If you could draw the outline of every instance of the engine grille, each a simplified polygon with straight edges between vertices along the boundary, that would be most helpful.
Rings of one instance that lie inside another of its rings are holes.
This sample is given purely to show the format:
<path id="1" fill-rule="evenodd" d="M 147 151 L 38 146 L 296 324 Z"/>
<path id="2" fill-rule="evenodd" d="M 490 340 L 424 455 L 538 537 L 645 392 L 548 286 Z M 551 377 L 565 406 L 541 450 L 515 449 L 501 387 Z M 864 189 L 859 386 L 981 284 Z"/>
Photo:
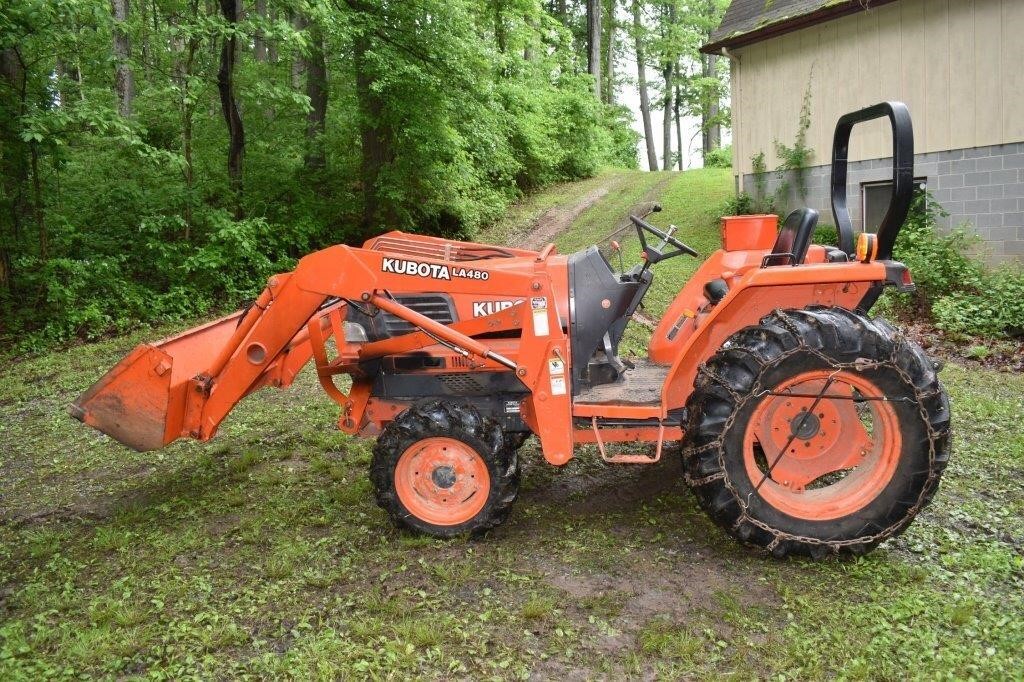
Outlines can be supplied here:
<path id="1" fill-rule="evenodd" d="M 471 374 L 446 374 L 438 376 L 446 388 L 454 394 L 470 394 L 486 393 L 488 389 L 487 385 L 479 380 Z"/>
<path id="2" fill-rule="evenodd" d="M 448 296 L 441 294 L 428 294 L 424 295 L 400 295 L 394 296 L 397 302 L 441 324 L 450 324 L 455 321 L 452 303 Z M 408 322 L 389 313 L 383 312 L 383 318 L 388 336 L 395 336 L 409 333 L 417 329 Z"/>

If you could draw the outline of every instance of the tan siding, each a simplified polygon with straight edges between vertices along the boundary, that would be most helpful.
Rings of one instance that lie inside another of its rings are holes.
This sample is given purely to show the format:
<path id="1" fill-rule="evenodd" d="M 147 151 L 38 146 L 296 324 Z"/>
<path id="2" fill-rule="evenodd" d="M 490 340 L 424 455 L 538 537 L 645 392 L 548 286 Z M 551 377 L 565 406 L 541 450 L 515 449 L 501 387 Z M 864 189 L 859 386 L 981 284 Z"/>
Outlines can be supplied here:
<path id="1" fill-rule="evenodd" d="M 823 101 L 831 101 L 837 110 L 853 110 L 859 107 L 862 94 L 857 87 L 859 80 L 858 72 L 863 66 L 858 57 L 859 47 L 858 25 L 856 21 L 835 22 L 836 32 L 836 44 L 835 48 L 836 60 L 834 68 L 827 76 L 830 82 L 831 96 Z M 864 138 L 860 136 L 851 138 L 851 154 L 855 157 L 863 153 Z M 814 116 L 815 120 L 823 130 L 830 127 L 821 116 Z M 815 157 L 823 158 L 827 151 L 823 147 Z M 847 74 L 848 83 L 843 83 L 841 74 Z"/>
<path id="2" fill-rule="evenodd" d="M 770 128 L 769 134 L 763 137 L 762 147 L 770 164 L 774 165 L 777 161 L 773 147 L 773 142 L 776 136 L 782 136 L 785 123 L 793 119 L 790 114 L 790 104 L 787 96 L 776 96 L 772 94 L 767 100 L 769 113 L 768 120 Z M 774 64 L 773 74 L 770 78 L 777 79 L 782 83 L 792 83 L 787 70 L 787 62 L 784 47 L 784 39 L 769 42 L 766 46 L 768 52 L 766 64 Z"/>
<path id="3" fill-rule="evenodd" d="M 992 0 L 985 0 L 975 3 L 974 23 L 975 41 L 974 49 L 975 61 L 975 137 L 972 146 L 980 146 L 998 144 L 1001 140 L 1001 56 L 1000 49 L 1001 20 L 1000 3 Z"/>
<path id="4" fill-rule="evenodd" d="M 957 149 L 975 146 L 975 53 L 974 15 L 975 9 L 973 0 L 955 0 L 948 5 L 950 65 L 950 121 L 951 131 L 950 148 Z"/>
<path id="5" fill-rule="evenodd" d="M 882 100 L 882 85 L 879 76 L 884 65 L 880 53 L 879 22 L 879 12 L 872 11 L 857 14 L 860 68 L 858 72 L 858 92 L 862 98 L 856 104 L 863 107 L 868 103 L 876 103 Z M 883 122 L 860 125 L 852 137 L 863 140 L 864 148 L 857 151 L 858 155 L 868 154 L 871 149 L 877 149 L 891 143 Z M 831 133 L 835 121 L 827 122 L 823 120 L 821 124 L 829 129 L 829 137 L 824 144 L 831 145 Z"/>
<path id="6" fill-rule="evenodd" d="M 901 79 L 898 99 L 901 99 L 915 116 L 915 136 L 921 146 L 926 143 L 929 126 L 925 101 L 925 87 L 926 71 L 924 21 L 924 13 L 923 0 L 901 0 L 893 6 L 901 10 L 900 36 L 901 48 L 900 75 Z"/>
<path id="7" fill-rule="evenodd" d="M 820 149 L 820 142 L 823 131 L 821 126 L 816 125 L 816 121 L 813 112 L 815 106 L 829 96 L 830 84 L 830 79 L 827 75 L 828 65 L 822 57 L 820 46 L 821 32 L 818 30 L 800 31 L 800 62 L 808 65 L 808 72 L 813 65 L 813 78 L 811 83 L 812 97 L 812 124 L 808 134 L 808 144 L 816 150 Z M 820 159 L 815 159 L 813 163 L 824 163 Z"/>
<path id="8" fill-rule="evenodd" d="M 736 50 L 740 63 L 734 75 L 741 119 L 735 123 L 740 155 L 735 161 L 739 172 L 750 173 L 752 155 L 763 150 L 772 169 L 778 164 L 773 139 L 791 146 L 796 132 L 803 95 L 813 64 L 812 95 L 812 125 L 807 137 L 814 150 L 814 164 L 828 163 L 833 125 L 840 114 L 887 98 L 906 101 L 914 118 L 917 152 L 925 152 L 1024 141 L 1024 0 L 901 0 L 890 4 Z M 879 158 L 892 152 L 886 123 L 879 122 L 857 128 L 851 143 L 851 159 Z"/>
<path id="9" fill-rule="evenodd" d="M 879 71 L 879 101 L 895 99 L 900 99 L 902 82 L 903 46 L 901 37 L 902 27 L 902 19 L 899 2 L 881 7 L 878 12 L 880 66 Z M 851 158 L 869 158 L 873 156 L 882 156 L 891 152 L 891 134 L 886 123 L 881 120 L 871 124 L 874 128 L 875 146 L 865 151 L 864 155 Z M 843 112 L 821 112 L 834 121 Z"/>
<path id="10" fill-rule="evenodd" d="M 928 124 L 924 141 L 925 146 L 932 149 L 950 148 L 950 105 L 949 63 L 950 53 L 949 45 L 948 4 L 947 0 L 929 0 L 925 7 L 924 25 L 925 97 L 925 119 Z"/>
<path id="11" fill-rule="evenodd" d="M 1003 92 L 1010 96 L 1003 98 L 1002 117 L 1002 137 L 1006 140 L 1024 140 L 1024 65 L 1021 44 L 1024 39 L 1024 2 L 1004 2 L 1002 4 L 1002 20 L 1001 24 L 1003 39 L 1001 47 L 1001 77 Z"/>

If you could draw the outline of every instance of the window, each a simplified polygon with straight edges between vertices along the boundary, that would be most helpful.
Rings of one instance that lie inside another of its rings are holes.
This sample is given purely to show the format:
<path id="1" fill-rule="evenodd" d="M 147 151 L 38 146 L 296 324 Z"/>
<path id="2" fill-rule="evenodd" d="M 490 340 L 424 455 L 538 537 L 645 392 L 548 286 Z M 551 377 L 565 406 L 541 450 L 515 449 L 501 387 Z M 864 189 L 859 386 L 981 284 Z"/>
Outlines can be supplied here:
<path id="1" fill-rule="evenodd" d="M 892 181 L 886 181 L 865 183 L 861 183 L 862 211 L 863 220 L 862 225 L 863 231 L 875 233 L 884 217 L 892 197 Z M 915 178 L 915 194 L 927 190 L 927 178 Z"/>

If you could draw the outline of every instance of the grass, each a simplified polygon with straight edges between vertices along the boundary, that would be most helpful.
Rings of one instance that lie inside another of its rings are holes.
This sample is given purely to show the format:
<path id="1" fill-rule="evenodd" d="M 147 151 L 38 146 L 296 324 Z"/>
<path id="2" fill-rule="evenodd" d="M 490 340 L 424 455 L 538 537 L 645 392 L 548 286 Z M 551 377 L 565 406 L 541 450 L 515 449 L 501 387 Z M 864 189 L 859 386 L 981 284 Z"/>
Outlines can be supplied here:
<path id="1" fill-rule="evenodd" d="M 211 444 L 183 442 L 156 453 L 129 452 L 65 416 L 64 405 L 151 331 L 7 364 L 0 372 L 0 680 L 94 677 L 425 678 L 683 678 L 700 677 L 1013 679 L 1024 666 L 1024 376 L 947 365 L 942 375 L 954 402 L 955 454 L 936 499 L 907 532 L 862 560 L 838 562 L 773 561 L 734 543 L 707 521 L 684 486 L 674 456 L 656 467 L 606 467 L 584 453 L 561 470 L 548 467 L 528 445 L 522 494 L 509 522 L 481 541 L 440 541 L 394 530 L 374 503 L 366 479 L 371 443 L 335 432 L 336 410 L 307 370 L 289 392 L 262 391 L 240 404 Z M 514 235 L 543 207 L 571 202 L 608 180 L 609 193 L 558 240 L 561 250 L 582 246 L 614 228 L 626 206 L 655 189 L 666 210 L 654 218 L 679 225 L 681 238 L 705 253 L 714 246 L 716 202 L 730 191 L 728 173 L 706 171 L 655 175 L 618 172 L 535 196 L 500 228 Z M 656 315 L 696 261 L 681 258 L 659 264 L 648 312 Z"/>

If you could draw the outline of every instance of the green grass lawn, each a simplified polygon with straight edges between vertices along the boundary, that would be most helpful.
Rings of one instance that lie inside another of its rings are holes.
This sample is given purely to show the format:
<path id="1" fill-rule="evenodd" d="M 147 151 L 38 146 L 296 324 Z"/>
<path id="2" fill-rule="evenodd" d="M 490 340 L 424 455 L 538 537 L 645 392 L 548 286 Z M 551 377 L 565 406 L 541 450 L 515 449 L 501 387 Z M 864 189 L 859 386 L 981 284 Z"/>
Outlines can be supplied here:
<path id="1" fill-rule="evenodd" d="M 307 369 L 290 391 L 263 390 L 240 405 L 211 444 L 180 442 L 159 453 L 132 453 L 67 417 L 64 407 L 140 339 L 156 337 L 159 329 L 11 363 L 0 371 L 0 679 L 105 677 L 470 678 L 678 678 L 697 677 L 1012 679 L 1024 672 L 1024 376 L 950 365 L 941 373 L 954 402 L 955 453 L 936 499 L 904 535 L 856 561 L 776 561 L 734 543 L 705 519 L 683 484 L 676 456 L 656 466 L 609 467 L 584 454 L 562 469 L 549 468 L 528 444 L 523 491 L 509 522 L 482 540 L 439 541 L 396 531 L 374 503 L 366 479 L 371 443 L 335 431 L 336 410 Z M 678 174 L 609 173 L 581 185 L 562 185 L 532 198 L 496 230 L 511 236 L 547 207 L 574 200 L 607 181 L 609 193 L 558 239 L 562 251 L 588 244 L 615 227 L 628 205 L 655 192 L 665 208 L 657 224 L 676 223 L 683 239 L 705 253 L 716 245 L 715 212 L 730 188 L 729 172 L 699 171 Z M 683 257 L 659 265 L 648 313 L 659 313 L 697 261 Z"/>

